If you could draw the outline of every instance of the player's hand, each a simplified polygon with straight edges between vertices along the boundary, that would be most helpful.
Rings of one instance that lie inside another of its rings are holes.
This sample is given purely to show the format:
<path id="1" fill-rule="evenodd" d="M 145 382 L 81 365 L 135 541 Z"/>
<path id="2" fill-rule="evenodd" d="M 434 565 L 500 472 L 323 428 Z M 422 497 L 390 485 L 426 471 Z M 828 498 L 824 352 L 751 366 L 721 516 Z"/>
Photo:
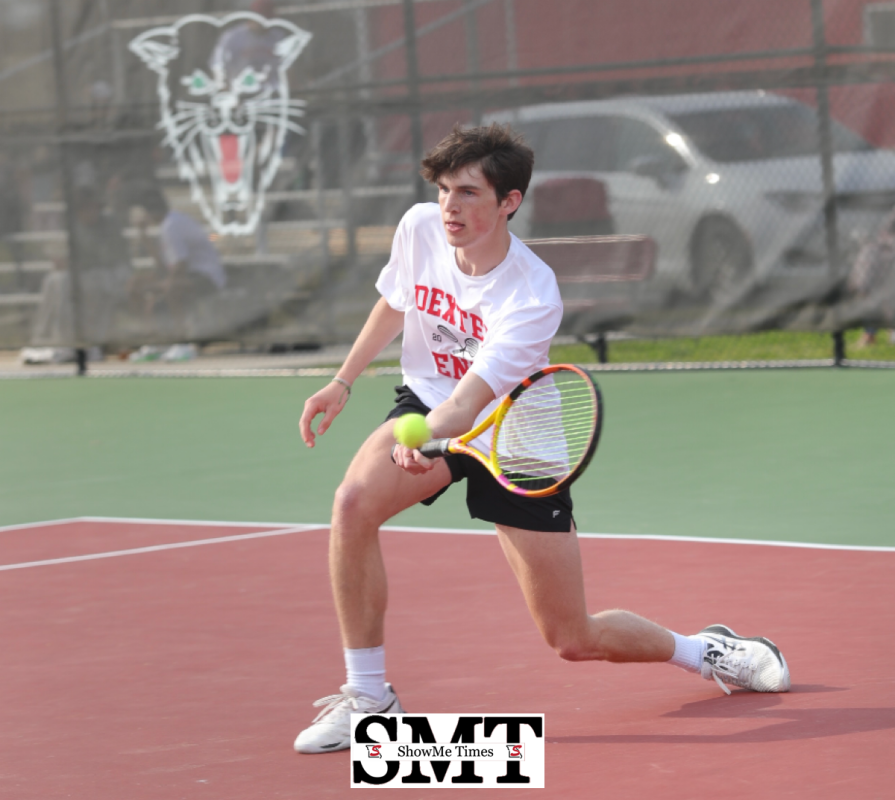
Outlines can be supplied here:
<path id="1" fill-rule="evenodd" d="M 337 382 L 332 382 L 306 400 L 299 424 L 301 435 L 304 442 L 308 447 L 313 448 L 315 444 L 316 435 L 321 435 L 326 432 L 335 418 L 341 411 L 347 402 L 349 394 L 345 386 Z M 315 419 L 320 414 L 324 414 L 323 418 L 318 425 L 315 432 L 312 426 Z"/>
<path id="2" fill-rule="evenodd" d="M 428 458 L 422 455 L 419 450 L 408 448 L 400 444 L 395 444 L 392 451 L 392 458 L 395 464 L 409 473 L 415 475 L 425 474 L 434 468 L 436 461 Z"/>

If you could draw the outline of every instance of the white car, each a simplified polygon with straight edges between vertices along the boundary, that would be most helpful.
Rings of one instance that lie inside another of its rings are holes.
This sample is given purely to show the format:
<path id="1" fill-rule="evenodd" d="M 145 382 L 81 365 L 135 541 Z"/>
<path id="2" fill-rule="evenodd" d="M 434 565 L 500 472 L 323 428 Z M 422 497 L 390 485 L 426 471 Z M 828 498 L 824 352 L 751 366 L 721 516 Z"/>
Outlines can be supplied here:
<path id="1" fill-rule="evenodd" d="M 830 282 L 824 226 L 822 169 L 816 110 L 789 98 L 761 91 L 626 98 L 522 107 L 489 115 L 488 121 L 508 123 L 525 134 L 537 157 L 529 196 L 545 183 L 587 179 L 603 184 L 615 234 L 649 234 L 658 244 L 656 278 L 696 296 L 732 302 L 771 278 L 796 278 L 813 283 Z M 855 237 L 868 234 L 895 203 L 895 153 L 873 147 L 857 134 L 834 121 L 832 125 L 833 169 L 837 198 L 840 251 Z M 522 237 L 537 236 L 535 202 L 525 202 L 510 225 Z"/>

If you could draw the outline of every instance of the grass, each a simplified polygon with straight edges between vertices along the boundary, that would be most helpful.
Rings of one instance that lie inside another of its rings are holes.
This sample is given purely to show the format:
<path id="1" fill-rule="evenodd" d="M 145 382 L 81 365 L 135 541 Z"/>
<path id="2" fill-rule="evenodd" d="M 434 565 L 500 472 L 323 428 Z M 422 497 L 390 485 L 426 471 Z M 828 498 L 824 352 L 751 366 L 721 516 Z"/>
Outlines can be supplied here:
<path id="1" fill-rule="evenodd" d="M 833 357 L 833 338 L 829 333 L 772 331 L 752 334 L 690 338 L 622 339 L 608 342 L 608 356 L 611 363 L 757 361 L 773 361 L 829 359 Z M 888 331 L 879 331 L 874 344 L 860 347 L 861 330 L 846 331 L 846 356 L 851 359 L 887 361 L 895 362 L 895 344 L 890 343 Z M 597 358 L 593 349 L 585 343 L 562 343 L 551 346 L 550 358 L 552 363 L 569 363 L 586 364 L 595 363 Z M 376 362 L 376 367 L 399 366 L 399 360 Z"/>
<path id="2" fill-rule="evenodd" d="M 753 361 L 808 360 L 833 358 L 833 342 L 830 334 L 774 331 L 769 332 L 731 336 L 715 336 L 696 338 L 626 339 L 608 342 L 608 354 L 610 363 Z M 846 357 L 854 359 L 895 361 L 895 345 L 889 343 L 888 331 L 879 331 L 875 344 L 859 348 L 860 330 L 846 332 Z M 591 363 L 597 360 L 594 351 L 584 343 L 554 345 L 551 349 L 551 362 Z"/>

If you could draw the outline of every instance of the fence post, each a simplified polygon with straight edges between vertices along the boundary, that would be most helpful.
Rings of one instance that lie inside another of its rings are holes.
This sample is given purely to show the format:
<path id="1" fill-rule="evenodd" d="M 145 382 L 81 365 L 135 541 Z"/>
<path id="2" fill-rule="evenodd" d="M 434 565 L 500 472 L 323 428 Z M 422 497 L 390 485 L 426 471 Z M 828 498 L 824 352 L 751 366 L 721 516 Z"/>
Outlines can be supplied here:
<path id="1" fill-rule="evenodd" d="M 412 168 L 415 203 L 425 202 L 426 196 L 426 184 L 419 172 L 419 165 L 423 157 L 423 137 L 419 98 L 419 77 L 414 6 L 414 0 L 403 0 L 406 68 L 407 72 L 407 91 L 410 108 L 409 113 L 411 125 Z"/>
<path id="2" fill-rule="evenodd" d="M 68 271 L 71 290 L 73 333 L 73 340 L 70 344 L 74 346 L 76 353 L 77 375 L 84 376 L 87 370 L 87 353 L 83 335 L 83 305 L 75 229 L 76 225 L 74 188 L 72 184 L 71 166 L 65 139 L 68 122 L 68 100 L 63 59 L 64 55 L 62 43 L 60 0 L 51 0 L 50 4 L 53 63 L 56 97 L 55 117 L 62 175 L 62 184 L 65 207 L 65 222 L 67 230 L 68 252 Z"/>
<path id="3" fill-rule="evenodd" d="M 331 272 L 332 264 L 329 241 L 329 221 L 330 217 L 326 195 L 325 178 L 325 167 L 323 155 L 323 122 L 318 119 L 311 123 L 311 144 L 314 162 L 314 175 L 315 207 L 317 219 L 322 274 L 321 279 L 322 293 L 325 303 L 323 327 L 326 340 L 334 339 L 335 318 L 333 306 L 333 292 L 334 278 Z"/>
<path id="4" fill-rule="evenodd" d="M 835 288 L 840 276 L 838 224 L 838 212 L 833 161 L 833 153 L 829 96 L 826 73 L 828 49 L 825 31 L 823 0 L 811 0 L 814 64 L 817 75 L 818 131 L 821 163 L 824 206 L 825 241 L 828 261 L 828 275 L 830 279 L 831 288 Z"/>
<path id="5" fill-rule="evenodd" d="M 464 0 L 465 8 L 464 20 L 466 37 L 467 61 L 467 71 L 472 76 L 471 87 L 473 98 L 471 108 L 473 124 L 477 126 L 481 125 L 482 119 L 482 110 L 479 98 L 480 84 L 477 76 L 480 70 L 479 57 L 479 44 L 476 14 L 476 7 L 471 0 Z"/>
<path id="6" fill-rule="evenodd" d="M 832 334 L 833 339 L 834 359 L 834 365 L 841 368 L 846 357 L 846 355 L 844 331 L 837 331 Z"/>
<path id="7" fill-rule="evenodd" d="M 599 333 L 595 343 L 595 350 L 600 364 L 604 364 L 608 363 L 608 342 L 604 333 Z"/>
<path id="8" fill-rule="evenodd" d="M 342 188 L 342 215 L 345 223 L 346 245 L 346 262 L 349 269 L 355 268 L 356 264 L 357 248 L 355 203 L 353 198 L 354 188 L 353 171 L 354 173 L 351 120 L 349 116 L 346 96 L 339 114 L 337 133 L 338 142 L 340 177 Z"/>

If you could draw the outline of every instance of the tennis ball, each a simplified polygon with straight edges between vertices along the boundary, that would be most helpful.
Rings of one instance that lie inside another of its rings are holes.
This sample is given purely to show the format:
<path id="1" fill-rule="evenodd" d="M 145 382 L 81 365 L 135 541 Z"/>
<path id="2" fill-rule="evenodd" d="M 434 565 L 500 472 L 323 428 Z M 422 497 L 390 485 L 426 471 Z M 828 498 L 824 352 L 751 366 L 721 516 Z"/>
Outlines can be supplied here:
<path id="1" fill-rule="evenodd" d="M 428 425 L 424 416 L 420 414 L 406 414 L 397 419 L 394 429 L 394 435 L 397 442 L 411 449 L 416 449 L 429 440 L 431 435 Z"/>

